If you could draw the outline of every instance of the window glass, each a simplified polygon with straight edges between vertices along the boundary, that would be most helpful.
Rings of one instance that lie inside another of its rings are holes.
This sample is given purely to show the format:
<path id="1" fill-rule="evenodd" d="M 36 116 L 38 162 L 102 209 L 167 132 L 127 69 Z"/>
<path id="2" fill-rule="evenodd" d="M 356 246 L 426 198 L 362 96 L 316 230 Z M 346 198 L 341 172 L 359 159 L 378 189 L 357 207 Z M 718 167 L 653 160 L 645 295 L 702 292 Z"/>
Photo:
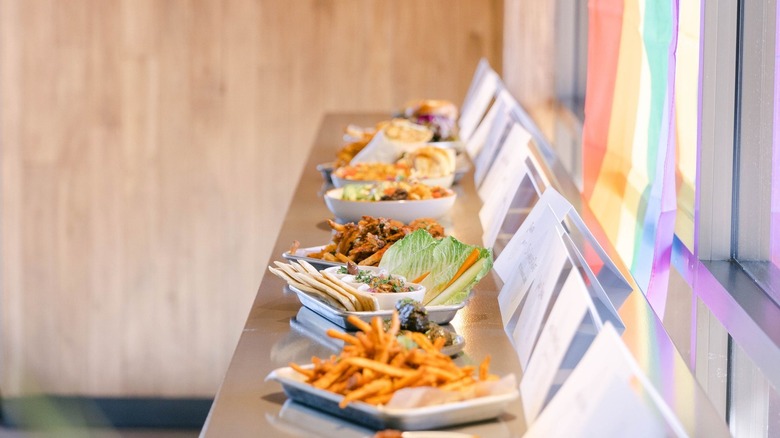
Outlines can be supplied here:
<path id="1" fill-rule="evenodd" d="M 676 165 L 677 213 L 675 227 L 675 234 L 687 246 L 690 251 L 694 251 L 694 226 L 695 194 L 699 116 L 700 15 L 701 7 L 700 0 L 684 0 L 679 3 L 679 24 L 677 34 L 677 53 L 675 95 L 676 147 Z"/>

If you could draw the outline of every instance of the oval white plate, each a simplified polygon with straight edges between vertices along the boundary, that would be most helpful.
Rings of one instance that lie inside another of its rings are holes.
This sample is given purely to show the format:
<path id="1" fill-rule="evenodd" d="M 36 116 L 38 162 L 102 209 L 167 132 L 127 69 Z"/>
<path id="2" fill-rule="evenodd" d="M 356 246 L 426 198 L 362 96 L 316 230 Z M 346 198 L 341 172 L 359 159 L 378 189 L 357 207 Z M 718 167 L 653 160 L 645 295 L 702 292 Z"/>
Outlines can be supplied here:
<path id="1" fill-rule="evenodd" d="M 418 179 L 419 182 L 432 187 L 441 186 L 439 187 L 449 188 L 453 185 L 456 175 L 457 174 L 453 173 L 442 177 L 430 178 L 422 178 Z M 331 178 L 333 185 L 338 189 L 350 184 L 365 184 L 378 182 L 379 181 L 365 180 L 358 180 L 341 178 L 332 173 Z"/>
<path id="2" fill-rule="evenodd" d="M 419 218 L 438 218 L 447 213 L 454 204 L 456 199 L 456 194 L 449 196 L 435 199 L 423 200 L 379 201 L 352 201 L 342 200 L 342 187 L 327 191 L 324 197 L 325 202 L 330 211 L 338 218 L 347 221 L 358 221 L 365 215 L 376 217 L 392 218 L 407 223 Z"/>

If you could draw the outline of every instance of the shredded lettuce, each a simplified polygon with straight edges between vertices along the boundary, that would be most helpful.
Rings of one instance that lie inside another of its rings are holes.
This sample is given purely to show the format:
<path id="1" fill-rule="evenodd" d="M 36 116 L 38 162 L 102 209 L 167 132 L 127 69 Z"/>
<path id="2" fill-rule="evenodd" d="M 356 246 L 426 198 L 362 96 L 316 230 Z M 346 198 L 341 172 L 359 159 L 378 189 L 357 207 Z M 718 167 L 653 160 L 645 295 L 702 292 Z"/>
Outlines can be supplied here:
<path id="1" fill-rule="evenodd" d="M 420 229 L 406 236 L 388 249 L 383 256 L 379 266 L 396 275 L 402 275 L 410 282 L 425 273 L 430 272 L 421 284 L 426 287 L 426 294 L 423 303 L 450 304 L 457 304 L 467 299 L 473 286 L 487 274 L 492 266 L 492 250 L 466 244 L 451 236 L 437 241 L 427 231 Z M 439 297 L 449 282 L 474 248 L 478 248 L 480 255 L 478 261 L 451 285 L 447 288 L 446 293 Z"/>

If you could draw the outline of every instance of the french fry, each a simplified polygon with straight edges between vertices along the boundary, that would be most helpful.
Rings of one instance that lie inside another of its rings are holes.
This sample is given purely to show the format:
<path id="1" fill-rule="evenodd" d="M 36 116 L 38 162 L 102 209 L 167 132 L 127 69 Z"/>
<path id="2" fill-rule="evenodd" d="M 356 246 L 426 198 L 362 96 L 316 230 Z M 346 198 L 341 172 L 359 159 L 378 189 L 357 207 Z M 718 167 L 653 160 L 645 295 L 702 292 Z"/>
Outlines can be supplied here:
<path id="1" fill-rule="evenodd" d="M 393 382 L 393 391 L 406 387 L 412 386 L 416 382 L 420 380 L 424 375 L 423 369 L 419 369 L 414 373 L 409 375 L 409 376 L 397 379 Z"/>
<path id="2" fill-rule="evenodd" d="M 490 361 L 491 361 L 491 356 L 487 355 L 480 364 L 479 367 L 479 379 L 481 380 L 485 380 L 488 378 Z"/>
<path id="3" fill-rule="evenodd" d="M 412 334 L 412 340 L 420 347 L 407 350 L 401 346 L 396 337 L 399 323 L 397 314 L 394 314 L 387 329 L 378 316 L 369 323 L 351 315 L 350 322 L 362 330 L 353 335 L 335 330 L 327 330 L 328 336 L 345 341 L 345 347 L 338 356 L 333 355 L 327 359 L 312 358 L 313 368 L 304 368 L 295 364 L 289 365 L 306 378 L 307 382 L 313 386 L 343 395 L 339 405 L 345 408 L 350 402 L 361 401 L 373 404 L 386 404 L 397 390 L 409 387 L 430 386 L 457 393 L 452 396 L 456 399 L 479 396 L 479 391 L 475 385 L 478 381 L 497 379 L 489 371 L 490 357 L 486 357 L 478 366 L 457 366 L 450 357 L 440 353 L 440 342 L 431 343 L 424 335 L 418 333 Z"/>
<path id="4" fill-rule="evenodd" d="M 364 399 L 365 402 L 370 404 L 377 405 L 385 404 L 389 402 L 393 397 L 394 393 L 388 393 L 384 394 L 378 394 Z"/>
<path id="5" fill-rule="evenodd" d="M 329 253 L 325 253 L 322 255 L 322 259 L 328 261 L 335 262 L 339 262 L 340 260 L 336 257 Z"/>
<path id="6" fill-rule="evenodd" d="M 350 364 L 345 362 L 346 361 L 341 361 L 334 367 L 328 371 L 318 379 L 311 383 L 316 387 L 321 389 L 325 389 L 332 385 L 338 378 L 342 376 L 342 372 L 346 371 L 349 368 Z"/>
<path id="7" fill-rule="evenodd" d="M 368 333 L 372 330 L 370 325 L 358 317 L 354 315 L 350 315 L 347 317 L 347 321 L 354 326 L 364 333 Z"/>
<path id="8" fill-rule="evenodd" d="M 314 372 L 315 373 L 313 369 L 306 369 L 297 364 L 293 363 L 289 363 L 289 366 L 299 373 L 304 375 L 310 378 L 314 376 Z"/>
<path id="9" fill-rule="evenodd" d="M 404 377 L 414 373 L 414 370 L 404 369 L 397 367 L 393 367 L 387 364 L 378 362 L 374 360 L 365 358 L 359 358 L 351 357 L 353 358 L 348 358 L 343 361 L 351 365 L 355 365 L 366 369 L 370 369 L 379 373 L 394 377 Z"/>
<path id="10" fill-rule="evenodd" d="M 340 401 L 339 406 L 343 408 L 350 402 L 362 399 L 380 392 L 386 388 L 392 388 L 392 383 L 387 379 L 381 379 L 379 380 L 375 380 L 365 385 L 360 388 L 350 392 L 344 396 L 344 398 Z"/>
<path id="11" fill-rule="evenodd" d="M 354 345 L 361 345 L 360 340 L 354 336 L 348 334 L 332 328 L 330 328 L 325 332 L 328 336 L 333 338 L 342 340 L 346 343 Z"/>

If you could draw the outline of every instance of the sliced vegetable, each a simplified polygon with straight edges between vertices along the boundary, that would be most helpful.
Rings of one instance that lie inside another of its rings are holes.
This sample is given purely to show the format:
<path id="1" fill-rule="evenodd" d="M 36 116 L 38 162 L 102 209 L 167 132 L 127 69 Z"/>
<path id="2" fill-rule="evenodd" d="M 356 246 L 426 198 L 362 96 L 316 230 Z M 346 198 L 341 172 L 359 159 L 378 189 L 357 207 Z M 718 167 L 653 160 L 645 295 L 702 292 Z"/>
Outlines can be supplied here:
<path id="1" fill-rule="evenodd" d="M 467 298 L 472 287 L 485 276 L 492 266 L 492 253 L 489 249 L 465 244 L 450 236 L 439 241 L 433 238 L 424 230 L 417 230 L 395 243 L 383 256 L 379 266 L 394 274 L 415 279 L 414 283 L 419 283 L 426 287 L 426 294 L 422 303 L 436 302 L 442 304 L 455 304 L 461 302 Z M 436 298 L 446 290 L 447 296 Z"/>
<path id="2" fill-rule="evenodd" d="M 423 281 L 430 273 L 430 271 L 428 271 L 413 280 L 412 283 L 419 283 Z"/>
<path id="3" fill-rule="evenodd" d="M 479 248 L 474 248 L 461 266 L 455 274 L 450 280 L 444 287 L 445 290 L 448 287 L 453 283 L 469 268 L 479 259 L 480 253 Z"/>

